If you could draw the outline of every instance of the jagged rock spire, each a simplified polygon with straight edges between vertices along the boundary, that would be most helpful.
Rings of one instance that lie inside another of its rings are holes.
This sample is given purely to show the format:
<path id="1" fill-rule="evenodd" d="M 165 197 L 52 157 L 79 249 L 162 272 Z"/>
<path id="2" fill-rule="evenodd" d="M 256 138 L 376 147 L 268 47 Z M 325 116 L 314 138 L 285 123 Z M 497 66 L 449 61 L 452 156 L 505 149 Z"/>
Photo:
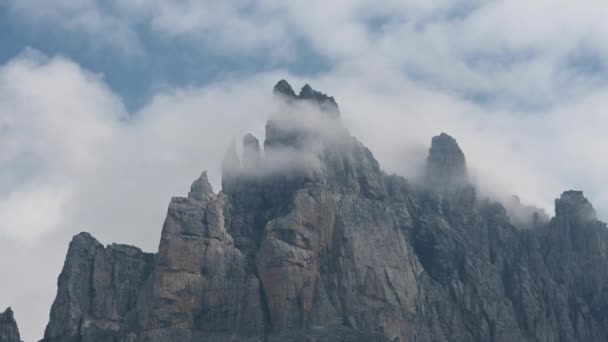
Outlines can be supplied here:
<path id="1" fill-rule="evenodd" d="M 283 79 L 276 84 L 273 89 L 273 93 L 276 95 L 280 94 L 289 101 L 310 101 L 318 105 L 321 110 L 328 113 L 333 118 L 339 118 L 339 107 L 333 96 L 329 96 L 326 94 L 313 89 L 309 84 L 305 84 L 301 89 L 299 94 L 297 95 L 289 83 Z"/>
<path id="2" fill-rule="evenodd" d="M 333 109 L 338 110 L 338 106 L 333 96 L 328 96 L 327 94 L 314 90 L 309 84 L 305 84 L 302 88 L 299 94 L 299 98 L 305 100 L 307 99 L 316 101 L 319 105 L 324 106 L 324 105 L 328 106 L 328 109 Z"/>
<path id="3" fill-rule="evenodd" d="M 212 187 L 208 179 L 206 171 L 203 171 L 199 178 L 192 183 L 190 192 L 188 194 L 189 198 L 201 201 L 205 201 L 211 199 L 214 195 Z"/>
<path id="4" fill-rule="evenodd" d="M 427 160 L 426 169 L 426 182 L 428 186 L 440 190 L 450 190 L 461 187 L 466 184 L 468 180 L 466 166 L 465 156 L 455 139 L 445 133 L 441 133 L 440 135 L 433 137 Z"/>
<path id="5" fill-rule="evenodd" d="M 144 281 L 149 277 L 155 257 L 153 254 L 143 252 L 138 248 L 132 246 L 113 244 L 106 247 L 88 233 L 84 232 L 75 235 L 70 243 L 67 254 L 57 285 L 57 295 L 51 309 L 49 322 L 45 330 L 43 342 L 74 341 L 116 341 L 120 339 L 110 337 L 111 331 L 121 329 L 121 320 L 136 309 L 138 295 Z M 95 320 L 105 322 L 99 325 Z M 104 324 L 113 321 L 112 325 Z M 92 322 L 84 325 L 83 322 Z"/>
<path id="6" fill-rule="evenodd" d="M 286 81 L 287 80 L 282 79 L 274 86 L 273 91 L 274 94 L 281 94 L 290 98 L 296 98 L 297 96 L 290 84 Z"/>
<path id="7" fill-rule="evenodd" d="M 0 313 L 0 342 L 21 342 L 20 336 L 17 324 L 14 317 L 14 314 L 11 308 L 9 307 L 2 313 Z"/>
<path id="8" fill-rule="evenodd" d="M 256 167 L 259 163 L 261 156 L 261 151 L 260 144 L 257 138 L 249 133 L 244 136 L 242 141 L 243 147 L 243 167 L 247 169 L 248 168 L 252 168 Z"/>
<path id="9" fill-rule="evenodd" d="M 582 191 L 569 190 L 562 193 L 559 199 L 555 199 L 555 213 L 557 218 L 561 218 L 570 219 L 577 222 L 583 222 L 597 219 L 596 213 L 592 205 L 584 195 Z"/>

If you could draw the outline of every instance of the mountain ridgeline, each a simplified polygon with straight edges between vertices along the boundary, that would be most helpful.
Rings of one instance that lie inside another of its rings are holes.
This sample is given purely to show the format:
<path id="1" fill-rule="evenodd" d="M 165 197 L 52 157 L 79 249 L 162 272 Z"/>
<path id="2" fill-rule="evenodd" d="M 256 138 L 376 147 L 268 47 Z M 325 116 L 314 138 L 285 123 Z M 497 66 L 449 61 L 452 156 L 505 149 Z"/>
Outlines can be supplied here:
<path id="1" fill-rule="evenodd" d="M 233 145 L 222 164 L 222 191 L 214 192 L 204 171 L 193 183 L 187 197 L 172 197 L 162 231 L 158 253 L 150 254 L 128 245 L 103 246 L 86 232 L 75 236 L 70 244 L 43 342 L 269 341 L 421 341 L 608 341 L 608 231 L 605 223 L 598 221 L 592 206 L 580 191 L 566 191 L 555 202 L 555 217 L 543 219 L 535 210 L 530 210 L 530 220 L 513 219 L 502 204 L 479 196 L 468 180 L 465 156 L 455 139 L 444 133 L 432 138 L 424 180 L 417 183 L 383 172 L 372 153 L 341 125 L 339 108 L 334 98 L 304 86 L 298 95 L 286 81 L 281 81 L 273 88 L 278 110 L 268 121 L 262 145 L 254 135 L 245 135 L 240 158 Z"/>

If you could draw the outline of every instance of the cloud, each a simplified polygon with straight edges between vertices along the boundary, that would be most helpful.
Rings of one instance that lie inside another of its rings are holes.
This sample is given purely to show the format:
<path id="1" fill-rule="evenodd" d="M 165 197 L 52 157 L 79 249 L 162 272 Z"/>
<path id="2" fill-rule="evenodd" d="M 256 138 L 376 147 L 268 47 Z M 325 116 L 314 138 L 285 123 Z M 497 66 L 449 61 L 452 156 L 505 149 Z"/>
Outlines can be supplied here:
<path id="1" fill-rule="evenodd" d="M 48 232 L 62 223 L 62 210 L 66 200 L 67 194 L 65 189 L 59 187 L 55 188 L 48 186 L 44 188 L 26 189 L 20 189 L 10 194 L 0 202 L 0 218 L 3 223 L 2 232 L 5 236 L 22 240 L 28 240 L 42 235 Z"/>
<path id="2" fill-rule="evenodd" d="M 258 178 L 273 177 L 283 174 L 292 175 L 296 173 L 311 180 L 323 172 L 322 154 L 325 146 L 331 146 L 335 148 L 342 148 L 346 138 L 351 138 L 339 119 L 334 103 L 323 103 L 324 107 L 320 107 L 307 101 L 299 100 L 278 94 L 274 94 L 272 103 L 267 103 L 268 119 L 265 129 L 265 133 L 260 136 L 262 145 L 257 137 L 248 135 L 243 138 L 240 158 L 236 146 L 230 146 L 222 164 L 222 174 L 230 176 L 236 176 L 248 178 Z"/>
<path id="3" fill-rule="evenodd" d="M 13 20 L 18 20 L 23 22 L 37 34 L 49 35 L 54 34 L 65 38 L 69 37 L 68 44 L 76 44 L 80 47 L 84 46 L 97 52 L 112 50 L 116 55 L 132 59 L 142 56 L 143 46 L 134 23 L 117 13 L 113 13 L 102 1 L 88 0 L 62 0 L 51 2 L 40 0 L 7 0 L 0 8 L 5 7 Z"/>
<path id="4" fill-rule="evenodd" d="M 0 234 L 23 239 L 34 239 L 56 228 L 62 221 L 63 210 L 76 185 L 75 180 L 79 175 L 95 169 L 97 162 L 95 155 L 103 145 L 111 141 L 115 124 L 124 114 L 122 104 L 105 86 L 99 77 L 86 72 L 73 63 L 61 57 L 49 59 L 31 50 L 27 50 L 19 57 L 0 68 L 0 125 L 2 133 L 0 137 L 0 164 L 5 165 L 0 173 L 0 220 L 6 223 L 0 230 Z"/>
<path id="5" fill-rule="evenodd" d="M 198 56 L 242 57 L 275 65 L 281 64 L 293 67 L 307 63 L 314 65 L 319 60 L 327 61 L 332 68 L 350 67 L 360 69 L 366 66 L 397 72 L 435 89 L 494 107 L 530 110 L 548 107 L 579 98 L 605 84 L 608 75 L 605 61 L 608 56 L 608 45 L 603 38 L 608 34 L 604 19 L 607 11 L 601 2 L 590 0 L 574 2 L 559 0 L 522 1 L 462 0 L 455 1 L 389 0 L 376 1 L 350 0 L 332 3 L 325 1 L 288 2 L 276 0 L 252 1 L 171 1 L 167 0 L 147 1 L 132 0 L 122 1 L 72 0 L 47 1 L 35 0 L 9 0 L 6 6 L 17 18 L 41 30 L 66 33 L 83 38 L 82 43 L 140 56 L 158 51 L 149 51 L 150 46 L 171 48 L 171 41 L 187 42 L 192 48 L 188 53 Z M 582 70 L 590 61 L 597 66 L 592 72 Z M 304 51 L 310 56 L 309 61 L 299 58 Z"/>

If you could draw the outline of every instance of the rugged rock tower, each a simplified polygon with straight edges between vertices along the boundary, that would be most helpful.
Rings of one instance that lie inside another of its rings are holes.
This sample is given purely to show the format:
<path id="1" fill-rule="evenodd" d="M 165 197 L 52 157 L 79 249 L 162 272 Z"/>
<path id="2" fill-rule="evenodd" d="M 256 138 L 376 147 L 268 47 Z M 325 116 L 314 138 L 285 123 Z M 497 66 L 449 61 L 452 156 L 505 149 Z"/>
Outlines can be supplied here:
<path id="1" fill-rule="evenodd" d="M 11 308 L 9 307 L 2 313 L 0 313 L 0 342 L 21 342 L 20 336 L 16 321 L 15 322 L 14 314 Z"/>

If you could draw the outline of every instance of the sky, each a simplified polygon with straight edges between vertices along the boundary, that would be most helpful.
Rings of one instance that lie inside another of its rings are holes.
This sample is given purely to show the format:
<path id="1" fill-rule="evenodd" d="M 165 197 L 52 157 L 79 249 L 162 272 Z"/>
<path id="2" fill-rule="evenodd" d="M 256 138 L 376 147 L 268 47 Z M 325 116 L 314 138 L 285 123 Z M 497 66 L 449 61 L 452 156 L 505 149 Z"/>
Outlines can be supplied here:
<path id="1" fill-rule="evenodd" d="M 71 236 L 87 230 L 105 244 L 116 242 L 133 244 L 154 253 L 170 197 L 185 195 L 191 182 L 207 169 L 215 190 L 220 191 L 220 162 L 229 144 L 249 131 L 262 139 L 265 120 L 273 109 L 272 86 L 284 77 L 297 89 L 306 83 L 337 98 L 345 126 L 372 150 L 386 171 L 413 177 L 424 161 L 432 136 L 444 131 L 455 137 L 464 151 L 471 174 L 482 193 L 498 198 L 516 193 L 524 203 L 540 207 L 553 214 L 553 200 L 566 189 L 582 189 L 605 221 L 608 217 L 608 133 L 608 26 L 604 24 L 608 9 L 601 1 L 525 0 L 344 0 L 340 1 L 224 0 L 0 0 L 0 223 L 0 308 L 13 307 L 25 342 L 41 339 L 56 289 L 56 283 Z"/>

